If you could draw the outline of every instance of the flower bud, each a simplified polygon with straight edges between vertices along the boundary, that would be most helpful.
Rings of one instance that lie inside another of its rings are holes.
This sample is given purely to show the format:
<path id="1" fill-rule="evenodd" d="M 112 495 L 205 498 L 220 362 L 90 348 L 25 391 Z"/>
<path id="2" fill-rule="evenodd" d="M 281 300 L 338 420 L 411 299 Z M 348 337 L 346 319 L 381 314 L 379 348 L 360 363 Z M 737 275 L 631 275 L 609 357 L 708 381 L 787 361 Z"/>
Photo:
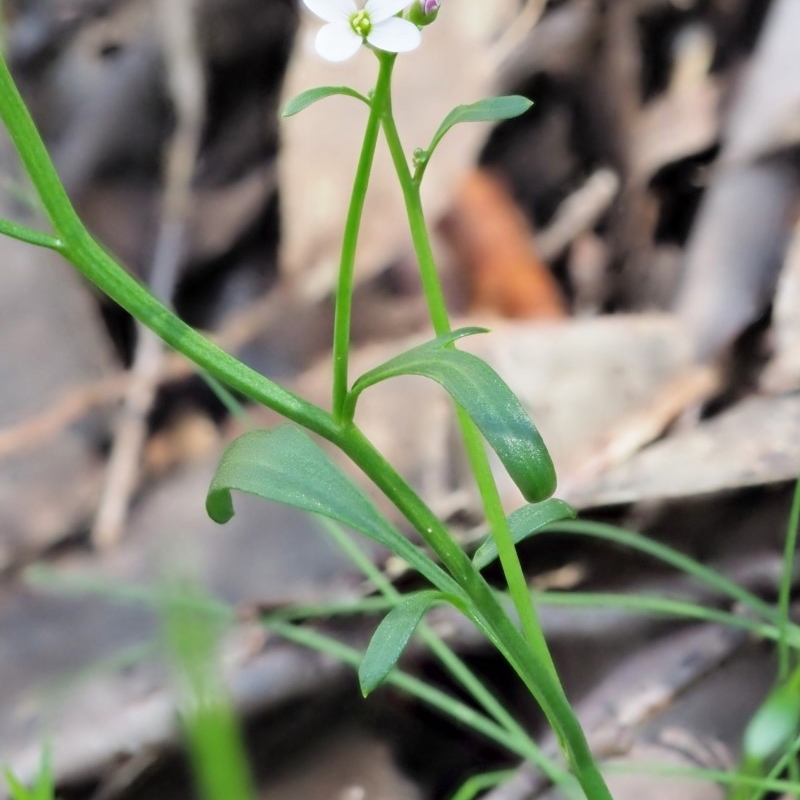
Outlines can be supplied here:
<path id="1" fill-rule="evenodd" d="M 409 21 L 421 27 L 432 23 L 436 18 L 440 9 L 441 0 L 416 0 L 408 11 L 406 16 Z"/>

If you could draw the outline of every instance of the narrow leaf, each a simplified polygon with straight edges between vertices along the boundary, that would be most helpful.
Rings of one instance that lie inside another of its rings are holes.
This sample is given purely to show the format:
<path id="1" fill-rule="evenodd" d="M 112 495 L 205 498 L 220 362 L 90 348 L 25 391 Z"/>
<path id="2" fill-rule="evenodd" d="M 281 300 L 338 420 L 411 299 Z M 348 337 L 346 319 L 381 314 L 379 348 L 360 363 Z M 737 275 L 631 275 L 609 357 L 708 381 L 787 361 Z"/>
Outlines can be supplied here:
<path id="1" fill-rule="evenodd" d="M 290 117 L 302 111 L 311 105 L 325 98 L 337 95 L 342 95 L 352 97 L 360 100 L 369 106 L 370 102 L 365 96 L 350 87 L 344 86 L 321 86 L 304 91 L 293 98 L 287 103 L 282 112 L 282 117 Z"/>
<path id="2" fill-rule="evenodd" d="M 762 763 L 769 759 L 777 757 L 786 749 L 797 734 L 800 723 L 800 688 L 799 684 L 800 672 L 796 671 L 791 679 L 786 683 L 773 690 L 752 718 L 745 731 L 743 745 L 743 754 L 746 760 Z"/>
<path id="3" fill-rule="evenodd" d="M 509 524 L 513 540 L 515 544 L 540 530 L 551 523 L 574 518 L 576 514 L 573 508 L 563 501 L 555 498 L 551 498 L 543 502 L 526 506 L 509 516 Z M 490 534 L 476 551 L 473 557 L 473 563 L 478 570 L 482 570 L 496 559 L 498 555 L 496 544 L 494 539 Z"/>
<path id="4" fill-rule="evenodd" d="M 5 781 L 13 799 L 14 800 L 32 800 L 32 795 L 28 790 L 7 767 L 4 772 Z"/>
<path id="5" fill-rule="evenodd" d="M 414 364 L 432 354 L 447 348 L 458 340 L 467 336 L 483 333 L 488 333 L 490 329 L 474 326 L 470 326 L 452 331 L 404 352 L 384 363 L 361 375 L 355 382 L 345 401 L 345 415 L 350 418 L 354 417 L 355 407 L 359 396 L 366 389 L 386 379 L 405 374 L 423 374 L 418 372 L 409 372 L 405 367 L 409 364 Z"/>
<path id="6" fill-rule="evenodd" d="M 12 800 L 55 800 L 55 787 L 49 747 L 47 745 L 43 750 L 40 766 L 33 786 L 29 789 L 20 782 L 8 767 L 3 768 L 3 775 Z"/>
<path id="7" fill-rule="evenodd" d="M 34 793 L 35 800 L 55 800 L 56 792 L 50 747 L 45 745 L 42 753 L 42 757 L 39 772 L 36 783 Z"/>
<path id="8" fill-rule="evenodd" d="M 421 375 L 439 383 L 468 414 L 502 462 L 508 473 L 527 501 L 538 502 L 552 495 L 556 486 L 556 475 L 552 461 L 541 436 L 517 397 L 495 371 L 484 361 L 470 354 L 447 346 L 458 338 L 483 331 L 479 328 L 466 328 L 443 336 L 403 353 L 360 377 L 355 383 L 348 399 L 348 407 L 351 412 L 359 394 L 368 387 L 389 378 L 407 374 Z"/>
<path id="9" fill-rule="evenodd" d="M 198 793 L 203 800 L 253 800 L 255 796 L 237 715 L 220 668 L 220 653 L 225 627 L 219 615 L 205 613 L 203 606 L 213 601 L 185 582 L 176 582 L 160 592 L 162 622 L 176 684 L 180 720 Z"/>
<path id="10" fill-rule="evenodd" d="M 209 516 L 218 523 L 226 523 L 234 514 L 230 490 L 236 490 L 334 519 L 387 547 L 441 590 L 460 595 L 461 589 L 439 566 L 386 521 L 369 499 L 328 457 L 304 432 L 291 425 L 284 425 L 272 430 L 259 430 L 245 433 L 229 445 L 221 459 L 207 495 L 206 506 Z"/>
<path id="11" fill-rule="evenodd" d="M 511 119 L 521 115 L 531 108 L 533 104 L 529 99 L 518 95 L 511 95 L 484 99 L 471 104 L 457 106 L 447 115 L 434 135 L 427 152 L 429 157 L 446 133 L 454 126 L 461 123 L 474 122 L 487 122 Z"/>
<path id="12" fill-rule="evenodd" d="M 421 591 L 404 597 L 386 616 L 375 631 L 359 666 L 358 675 L 362 693 L 366 697 L 384 681 L 395 666 L 425 613 L 433 603 L 443 599 L 442 593 L 434 591 Z"/>

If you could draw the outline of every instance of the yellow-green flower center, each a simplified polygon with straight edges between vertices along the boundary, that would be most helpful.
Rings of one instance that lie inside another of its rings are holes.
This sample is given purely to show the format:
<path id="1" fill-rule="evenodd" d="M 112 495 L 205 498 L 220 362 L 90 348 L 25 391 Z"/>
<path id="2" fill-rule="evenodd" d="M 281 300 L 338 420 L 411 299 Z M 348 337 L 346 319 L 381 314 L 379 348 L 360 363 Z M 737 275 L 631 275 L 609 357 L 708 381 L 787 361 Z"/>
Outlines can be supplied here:
<path id="1" fill-rule="evenodd" d="M 361 10 L 350 17 L 350 24 L 355 33 L 365 39 L 369 34 L 372 28 L 372 22 L 369 13 L 365 10 Z"/>

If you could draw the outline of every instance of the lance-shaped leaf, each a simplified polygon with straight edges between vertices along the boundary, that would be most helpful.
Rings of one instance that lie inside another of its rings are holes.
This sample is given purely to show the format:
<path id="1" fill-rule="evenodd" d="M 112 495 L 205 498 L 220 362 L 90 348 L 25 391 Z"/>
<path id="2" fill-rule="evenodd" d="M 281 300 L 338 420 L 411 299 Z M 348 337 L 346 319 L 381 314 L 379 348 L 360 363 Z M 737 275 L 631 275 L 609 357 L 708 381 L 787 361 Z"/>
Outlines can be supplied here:
<path id="1" fill-rule="evenodd" d="M 563 501 L 555 498 L 551 498 L 541 503 L 533 504 L 524 507 L 511 514 L 508 519 L 511 535 L 515 544 L 532 535 L 551 523 L 573 518 L 577 515 L 573 508 Z M 497 547 L 494 539 L 490 534 L 473 555 L 473 564 L 478 570 L 482 570 L 498 557 Z"/>
<path id="2" fill-rule="evenodd" d="M 236 490 L 334 519 L 389 548 L 438 588 L 458 595 L 462 593 L 457 584 L 439 566 L 386 521 L 371 501 L 329 458 L 307 434 L 292 425 L 284 425 L 272 430 L 259 430 L 246 433 L 232 442 L 223 454 L 207 495 L 206 506 L 209 516 L 218 523 L 226 523 L 234 514 L 230 490 Z"/>
<path id="3" fill-rule="evenodd" d="M 304 91 L 299 94 L 290 100 L 283 109 L 282 116 L 287 117 L 292 116 L 302 111 L 311 105 L 325 98 L 337 95 L 342 95 L 352 97 L 360 100 L 370 106 L 370 101 L 363 95 L 350 87 L 344 86 L 321 86 Z"/>
<path id="4" fill-rule="evenodd" d="M 445 596 L 441 592 L 431 591 L 422 591 L 403 597 L 381 622 L 372 637 L 359 666 L 358 675 L 362 693 L 365 697 L 380 685 L 392 671 L 427 610 L 436 602 L 444 600 Z"/>
<path id="5" fill-rule="evenodd" d="M 750 721 L 745 731 L 743 739 L 743 756 L 752 762 L 763 763 L 768 760 L 777 758 L 792 742 L 800 725 L 800 668 L 797 668 L 787 682 L 774 688 Z"/>
<path id="6" fill-rule="evenodd" d="M 443 137 L 451 128 L 460 123 L 501 121 L 514 118 L 526 112 L 534 104 L 528 99 L 518 95 L 511 95 L 484 99 L 470 104 L 460 105 L 449 112 L 435 133 L 427 150 L 427 157 L 431 155 Z"/>
<path id="7" fill-rule="evenodd" d="M 486 330 L 481 328 L 465 328 L 445 335 L 405 352 L 361 376 L 355 383 L 348 397 L 347 410 L 352 413 L 358 396 L 364 389 L 388 378 L 410 374 L 427 377 L 441 384 L 457 403 L 466 411 L 498 456 L 527 501 L 538 502 L 552 495 L 556 486 L 556 475 L 552 461 L 541 436 L 517 397 L 495 371 L 484 361 L 471 354 L 448 347 L 457 339 Z"/>

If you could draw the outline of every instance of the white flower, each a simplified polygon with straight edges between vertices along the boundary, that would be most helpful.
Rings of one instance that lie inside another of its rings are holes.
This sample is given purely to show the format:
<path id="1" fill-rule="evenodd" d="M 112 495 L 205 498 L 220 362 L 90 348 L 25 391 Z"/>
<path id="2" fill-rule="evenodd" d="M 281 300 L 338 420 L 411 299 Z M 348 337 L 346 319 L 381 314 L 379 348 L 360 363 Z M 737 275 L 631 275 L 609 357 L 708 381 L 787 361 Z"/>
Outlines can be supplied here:
<path id="1" fill-rule="evenodd" d="M 363 9 L 359 9 L 354 0 L 302 0 L 310 10 L 328 23 L 318 33 L 316 39 L 316 51 L 324 58 L 330 61 L 342 61 L 354 55 L 360 46 L 365 42 L 377 49 L 390 52 L 404 52 L 412 50 L 419 46 L 421 38 L 419 30 L 413 23 L 395 16 L 409 4 L 410 0 L 366 0 Z"/>

